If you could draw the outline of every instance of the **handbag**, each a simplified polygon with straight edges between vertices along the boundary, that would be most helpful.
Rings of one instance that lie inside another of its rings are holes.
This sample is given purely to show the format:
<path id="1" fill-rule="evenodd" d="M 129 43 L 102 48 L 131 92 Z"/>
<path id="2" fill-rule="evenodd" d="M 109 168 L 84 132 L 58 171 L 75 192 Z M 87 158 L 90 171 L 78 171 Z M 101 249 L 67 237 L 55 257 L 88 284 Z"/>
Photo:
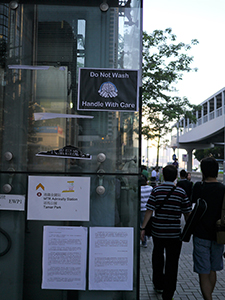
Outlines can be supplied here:
<path id="1" fill-rule="evenodd" d="M 146 226 L 145 227 L 145 235 L 149 237 L 152 236 L 152 232 L 151 234 L 152 228 L 152 221 L 154 220 L 154 216 L 152 216 L 149 220 Z M 167 195 L 163 202 L 157 209 L 156 211 L 155 209 L 155 216 L 157 211 L 158 212 L 169 198 L 176 187 L 175 185 Z"/>
<path id="2" fill-rule="evenodd" d="M 221 215 L 221 219 L 219 219 L 216 223 L 216 235 L 217 243 L 220 244 L 225 244 L 225 194 L 224 196 L 222 208 Z"/>

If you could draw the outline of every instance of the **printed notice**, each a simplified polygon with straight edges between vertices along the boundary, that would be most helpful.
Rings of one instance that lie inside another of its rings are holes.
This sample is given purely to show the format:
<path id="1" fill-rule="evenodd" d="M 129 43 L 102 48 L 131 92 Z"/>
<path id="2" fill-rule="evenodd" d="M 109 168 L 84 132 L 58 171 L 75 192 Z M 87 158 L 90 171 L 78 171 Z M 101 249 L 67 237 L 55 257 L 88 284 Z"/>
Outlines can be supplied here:
<path id="1" fill-rule="evenodd" d="M 86 276 L 87 242 L 87 228 L 85 227 L 44 226 L 43 239 L 43 247 L 42 270 L 42 289 L 85 290 L 86 286 Z"/>
<path id="2" fill-rule="evenodd" d="M 90 246 L 89 255 L 89 290 L 133 290 L 133 228 L 105 227 L 91 227 L 89 239 Z"/>
<path id="3" fill-rule="evenodd" d="M 46 220 L 89 221 L 90 193 L 90 177 L 69 177 L 29 176 L 28 185 L 28 210 L 27 217 L 31 220 Z"/>
<path id="4" fill-rule="evenodd" d="M 78 105 L 76 109 L 86 111 L 126 111 L 133 112 L 138 110 L 139 93 L 138 78 L 138 70 L 110 69 L 98 69 L 80 68 L 79 71 L 78 98 Z"/>
<path id="5" fill-rule="evenodd" d="M 1 194 L 0 197 L 0 210 L 11 210 L 20 211 L 24 211 L 25 203 L 25 196 L 23 195 L 19 195 L 5 194 Z"/>

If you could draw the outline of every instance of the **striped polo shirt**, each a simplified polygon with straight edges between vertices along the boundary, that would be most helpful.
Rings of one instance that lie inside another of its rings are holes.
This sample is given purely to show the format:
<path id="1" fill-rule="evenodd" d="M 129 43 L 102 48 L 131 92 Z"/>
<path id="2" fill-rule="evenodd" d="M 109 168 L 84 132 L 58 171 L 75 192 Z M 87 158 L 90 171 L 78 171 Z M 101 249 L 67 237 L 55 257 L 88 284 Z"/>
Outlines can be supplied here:
<path id="1" fill-rule="evenodd" d="M 188 198 L 185 191 L 180 187 L 176 187 L 172 194 L 170 196 L 168 200 L 163 204 L 162 208 L 157 211 L 157 209 L 170 191 L 173 188 L 174 184 L 173 182 L 165 182 L 158 186 L 156 186 L 153 190 L 146 205 L 146 209 L 156 211 L 155 215 L 152 222 L 152 236 L 160 238 L 178 238 L 180 234 L 181 230 L 181 215 L 187 213 L 191 212 L 192 208 L 191 203 Z"/>
<path id="2" fill-rule="evenodd" d="M 141 211 L 146 211 L 146 205 L 152 190 L 153 189 L 152 186 L 146 185 L 145 186 L 141 186 Z"/>

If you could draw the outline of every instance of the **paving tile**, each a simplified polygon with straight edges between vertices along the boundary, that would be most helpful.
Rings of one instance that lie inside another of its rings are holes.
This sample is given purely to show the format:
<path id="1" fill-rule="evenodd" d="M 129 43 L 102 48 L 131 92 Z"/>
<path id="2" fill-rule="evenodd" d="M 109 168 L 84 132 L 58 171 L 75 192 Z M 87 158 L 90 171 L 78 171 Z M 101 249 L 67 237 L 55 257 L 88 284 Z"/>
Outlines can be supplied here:
<path id="1" fill-rule="evenodd" d="M 198 278 L 198 274 L 193 272 L 192 249 L 192 240 L 188 243 L 183 243 L 181 254 L 179 262 L 178 278 L 177 285 L 177 289 L 174 295 L 174 300 L 194 300 L 203 299 L 200 290 Z M 151 237 L 148 241 L 148 248 L 140 248 L 140 300 L 162 300 L 162 296 L 156 293 L 153 288 L 152 279 L 152 273 L 151 258 L 153 245 Z M 217 283 L 213 295 L 213 300 L 225 300 L 225 270 L 217 273 Z"/>

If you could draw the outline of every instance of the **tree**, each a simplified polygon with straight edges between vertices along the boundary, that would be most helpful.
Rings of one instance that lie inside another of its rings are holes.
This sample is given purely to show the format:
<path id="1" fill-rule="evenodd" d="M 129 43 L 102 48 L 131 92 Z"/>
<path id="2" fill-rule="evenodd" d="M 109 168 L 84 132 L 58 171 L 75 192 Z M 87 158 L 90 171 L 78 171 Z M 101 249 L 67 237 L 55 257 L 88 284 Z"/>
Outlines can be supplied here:
<path id="1" fill-rule="evenodd" d="M 151 34 L 143 33 L 143 54 L 142 77 L 142 87 L 143 115 L 147 121 L 142 128 L 142 133 L 146 139 L 157 139 L 157 166 L 158 164 L 160 143 L 163 138 L 166 143 L 165 137 L 171 131 L 171 122 L 175 122 L 184 117 L 194 121 L 196 120 L 195 116 L 192 112 L 197 110 L 199 106 L 192 105 L 186 97 L 182 98 L 174 95 L 177 91 L 174 85 L 180 80 L 182 80 L 184 72 L 197 71 L 197 68 L 191 68 L 190 66 L 194 58 L 186 54 L 191 48 L 191 46 L 199 43 L 196 39 L 192 40 L 191 45 L 179 42 L 178 44 L 176 41 L 177 37 L 172 32 L 172 28 L 168 28 L 164 31 L 160 30 L 156 30 Z"/>
<path id="2" fill-rule="evenodd" d="M 224 148 L 223 146 L 220 146 L 216 147 L 204 149 L 201 149 L 195 150 L 194 154 L 195 158 L 199 161 L 204 158 L 207 157 L 212 156 L 216 159 L 223 159 L 224 157 Z"/>

